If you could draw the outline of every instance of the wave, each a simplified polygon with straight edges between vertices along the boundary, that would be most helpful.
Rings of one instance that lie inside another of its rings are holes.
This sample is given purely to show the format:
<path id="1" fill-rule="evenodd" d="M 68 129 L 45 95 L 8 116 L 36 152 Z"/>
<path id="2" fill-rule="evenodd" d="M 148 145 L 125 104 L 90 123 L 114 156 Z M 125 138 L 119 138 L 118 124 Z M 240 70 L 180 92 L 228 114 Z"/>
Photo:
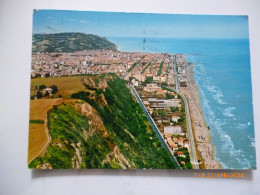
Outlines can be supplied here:
<path id="1" fill-rule="evenodd" d="M 238 125 L 238 129 L 245 129 L 249 126 L 247 124 L 243 124 L 239 123 Z"/>
<path id="2" fill-rule="evenodd" d="M 229 108 L 225 108 L 223 114 L 224 116 L 229 117 L 234 117 L 234 114 L 231 112 L 236 108 L 234 107 L 227 107 Z"/>
<path id="3" fill-rule="evenodd" d="M 215 158 L 222 164 L 223 168 L 231 169 L 240 168 L 246 169 L 251 167 L 250 162 L 246 157 L 245 153 L 241 150 L 237 149 L 230 135 L 226 131 L 225 127 L 230 119 L 221 119 L 216 117 L 216 110 L 211 107 L 210 102 L 207 98 L 207 95 L 211 95 L 212 98 L 216 100 L 219 104 L 224 105 L 222 104 L 227 104 L 223 99 L 224 96 L 221 90 L 212 84 L 212 78 L 205 76 L 207 71 L 203 65 L 195 69 L 195 78 L 198 85 L 201 98 L 201 104 L 203 108 L 206 120 L 211 129 L 210 133 L 213 138 L 212 140 L 215 147 L 216 148 L 215 153 Z M 235 119 L 233 112 L 235 109 L 234 105 L 233 107 L 227 107 L 223 110 L 220 107 L 218 113 L 221 109 L 225 117 L 230 117 Z M 247 124 L 240 124 L 239 128 L 243 128 L 247 126 Z M 206 94 L 206 91 L 211 92 Z"/>
<path id="4" fill-rule="evenodd" d="M 248 135 L 247 136 L 250 141 L 251 147 L 255 148 L 255 138 L 253 138 Z"/>
<path id="5" fill-rule="evenodd" d="M 203 79 L 202 83 L 203 87 L 207 89 L 207 91 L 211 93 L 213 99 L 217 101 L 218 103 L 222 105 L 227 104 L 227 102 L 223 100 L 223 98 L 224 96 L 222 91 L 216 86 L 211 83 L 213 82 L 211 77 L 204 76 L 207 75 L 207 70 L 204 65 L 200 65 L 200 67 L 199 68 L 195 70 L 196 75 L 196 79 L 198 83 L 200 80 L 200 78 L 204 78 Z"/>
<path id="6" fill-rule="evenodd" d="M 232 158 L 234 162 L 234 158 L 238 163 L 239 164 L 235 166 L 237 167 L 238 166 L 241 168 L 246 169 L 251 167 L 250 159 L 249 161 L 244 154 L 246 153 L 240 149 L 236 149 L 234 145 L 233 141 L 232 141 L 230 136 L 222 130 L 220 131 L 221 135 L 221 141 L 224 143 L 222 149 L 221 148 L 221 153 L 226 154 Z M 236 168 L 234 167 L 226 167 L 222 166 L 225 168 Z M 231 162 L 232 164 L 234 163 L 232 162 Z"/>

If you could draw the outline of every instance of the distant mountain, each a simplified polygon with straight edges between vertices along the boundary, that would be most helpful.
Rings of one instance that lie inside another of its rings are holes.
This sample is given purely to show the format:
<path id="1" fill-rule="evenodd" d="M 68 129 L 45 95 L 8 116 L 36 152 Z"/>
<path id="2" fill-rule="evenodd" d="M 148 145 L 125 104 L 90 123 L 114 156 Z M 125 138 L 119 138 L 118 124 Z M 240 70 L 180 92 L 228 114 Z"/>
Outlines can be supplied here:
<path id="1" fill-rule="evenodd" d="M 102 49 L 113 50 L 117 50 L 117 46 L 113 43 L 109 42 L 106 38 L 100 37 L 96 35 L 91 34 L 77 33 L 57 33 L 53 34 L 34 34 L 33 36 L 32 51 L 33 53 L 40 52 L 71 52 L 92 49 L 90 50 Z"/>

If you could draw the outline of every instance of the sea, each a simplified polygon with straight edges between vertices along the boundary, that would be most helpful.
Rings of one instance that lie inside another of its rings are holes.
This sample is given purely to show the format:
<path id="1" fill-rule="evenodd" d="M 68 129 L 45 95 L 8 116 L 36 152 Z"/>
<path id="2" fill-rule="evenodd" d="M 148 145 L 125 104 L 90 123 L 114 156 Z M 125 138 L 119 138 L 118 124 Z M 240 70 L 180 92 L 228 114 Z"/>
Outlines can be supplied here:
<path id="1" fill-rule="evenodd" d="M 252 169 L 256 168 L 256 158 L 253 113 L 252 93 L 250 60 L 249 39 L 184 39 L 166 38 L 108 37 L 108 40 L 116 44 L 120 51 L 133 52 L 131 51 L 142 52 L 164 53 L 183 54 L 187 54 L 187 60 L 194 64 L 194 77 L 199 89 L 200 103 L 204 114 L 205 120 L 210 129 L 211 141 L 214 147 L 214 151 L 215 159 L 221 164 L 224 169 Z"/>

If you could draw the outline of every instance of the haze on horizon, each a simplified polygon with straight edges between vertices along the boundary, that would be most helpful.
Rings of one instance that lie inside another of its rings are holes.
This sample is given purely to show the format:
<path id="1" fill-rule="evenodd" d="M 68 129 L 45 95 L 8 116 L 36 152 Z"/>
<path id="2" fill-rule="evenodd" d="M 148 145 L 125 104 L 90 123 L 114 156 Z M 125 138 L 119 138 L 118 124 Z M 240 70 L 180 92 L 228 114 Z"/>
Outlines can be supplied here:
<path id="1" fill-rule="evenodd" d="M 33 20 L 33 34 L 42 33 L 80 32 L 88 34 L 94 34 L 105 37 L 125 37 L 170 38 L 245 38 L 249 39 L 248 24 L 248 16 L 207 15 L 162 14 L 138 13 L 108 12 L 73 11 L 53 10 L 35 10 Z"/>

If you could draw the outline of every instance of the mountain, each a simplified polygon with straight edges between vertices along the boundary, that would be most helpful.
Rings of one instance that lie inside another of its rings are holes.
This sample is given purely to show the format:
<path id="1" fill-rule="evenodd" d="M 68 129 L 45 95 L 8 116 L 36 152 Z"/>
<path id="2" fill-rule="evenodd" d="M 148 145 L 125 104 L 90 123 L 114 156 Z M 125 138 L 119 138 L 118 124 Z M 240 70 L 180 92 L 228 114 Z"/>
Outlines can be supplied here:
<path id="1" fill-rule="evenodd" d="M 90 50 L 102 49 L 113 50 L 117 50 L 117 46 L 114 44 L 110 42 L 105 38 L 97 36 L 98 35 L 79 33 L 56 33 L 54 34 L 34 34 L 32 40 L 32 51 L 33 53 L 40 52 L 71 52 L 92 49 Z"/>
<path id="2" fill-rule="evenodd" d="M 89 76 L 81 76 L 77 77 L 85 88 L 83 91 L 72 92 L 71 99 L 54 106 L 48 111 L 47 118 L 48 130 L 51 140 L 48 146 L 41 155 L 32 160 L 29 164 L 29 168 L 35 168 L 39 169 L 50 168 L 70 168 L 74 169 L 95 168 L 123 169 L 162 168 L 176 168 L 176 166 L 170 157 L 170 155 L 162 146 L 141 108 L 131 93 L 125 82 L 115 75 L 116 74 L 108 74 Z M 52 83 L 56 85 L 60 88 L 59 81 L 54 81 L 62 78 L 50 78 Z M 72 77 L 65 77 L 69 81 Z M 50 101 L 54 99 L 44 99 Z M 30 100 L 34 102 L 39 100 Z M 35 110 L 31 110 L 32 114 Z"/>

